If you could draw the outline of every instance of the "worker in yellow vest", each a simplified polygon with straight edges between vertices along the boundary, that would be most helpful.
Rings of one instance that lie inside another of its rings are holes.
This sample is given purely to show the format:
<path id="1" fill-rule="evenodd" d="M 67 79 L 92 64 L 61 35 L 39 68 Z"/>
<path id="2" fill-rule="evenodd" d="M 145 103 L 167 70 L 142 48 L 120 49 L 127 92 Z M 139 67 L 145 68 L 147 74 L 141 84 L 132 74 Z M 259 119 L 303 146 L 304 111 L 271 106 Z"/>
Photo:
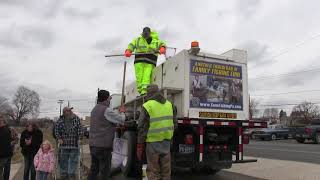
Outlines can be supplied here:
<path id="1" fill-rule="evenodd" d="M 153 70 L 157 64 L 158 54 L 166 54 L 166 46 L 164 42 L 158 38 L 158 32 L 152 31 L 149 27 L 145 27 L 141 35 L 133 40 L 128 46 L 125 52 L 125 57 L 130 57 L 134 51 L 138 55 L 135 55 L 134 68 L 135 66 L 136 83 L 137 89 L 140 95 L 144 95 L 146 92 L 146 87 L 151 83 L 151 79 Z"/>
<path id="2" fill-rule="evenodd" d="M 143 105 L 143 109 L 140 115 L 139 120 L 138 126 L 137 155 L 137 159 L 141 161 L 145 149 L 147 161 L 147 174 L 148 180 L 170 180 L 171 174 L 171 159 L 170 150 L 171 142 L 173 135 L 175 127 L 177 127 L 176 113 L 176 109 L 171 102 L 165 99 L 159 90 L 158 86 L 152 84 L 147 87 L 147 101 Z"/>

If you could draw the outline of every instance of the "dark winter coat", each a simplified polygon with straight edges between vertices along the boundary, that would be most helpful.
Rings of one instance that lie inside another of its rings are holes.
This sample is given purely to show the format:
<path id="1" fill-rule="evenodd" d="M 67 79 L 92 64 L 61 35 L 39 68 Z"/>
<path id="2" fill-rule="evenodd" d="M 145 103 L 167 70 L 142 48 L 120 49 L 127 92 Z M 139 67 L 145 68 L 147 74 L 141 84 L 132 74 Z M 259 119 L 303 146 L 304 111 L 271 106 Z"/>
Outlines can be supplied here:
<path id="1" fill-rule="evenodd" d="M 42 131 L 38 129 L 35 129 L 31 132 L 27 131 L 29 130 L 24 130 L 21 134 L 20 142 L 20 146 L 22 149 L 21 151 L 24 156 L 35 156 L 39 149 L 42 143 L 43 139 L 43 135 Z M 25 140 L 31 138 L 31 143 L 30 145 L 26 145 Z"/>
<path id="2" fill-rule="evenodd" d="M 11 145 L 11 132 L 9 128 L 7 127 L 9 126 L 2 126 L 4 127 L 0 127 L 0 158 L 5 158 L 10 157 L 12 156 Z"/>

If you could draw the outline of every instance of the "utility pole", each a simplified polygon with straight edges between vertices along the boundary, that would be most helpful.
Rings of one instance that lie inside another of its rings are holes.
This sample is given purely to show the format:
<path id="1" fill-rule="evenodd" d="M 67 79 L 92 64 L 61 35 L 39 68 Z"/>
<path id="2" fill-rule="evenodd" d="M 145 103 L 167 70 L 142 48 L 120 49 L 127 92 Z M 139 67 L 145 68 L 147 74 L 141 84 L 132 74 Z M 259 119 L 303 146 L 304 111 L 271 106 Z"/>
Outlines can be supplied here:
<path id="1" fill-rule="evenodd" d="M 58 100 L 58 104 L 60 104 L 60 117 L 62 114 L 62 105 L 64 101 L 65 100 Z"/>
<path id="2" fill-rule="evenodd" d="M 70 101 L 68 99 L 68 107 L 70 107 Z"/>
<path id="3" fill-rule="evenodd" d="M 96 104 L 98 104 L 98 94 L 100 90 L 100 88 L 98 88 L 97 93 L 96 100 Z"/>

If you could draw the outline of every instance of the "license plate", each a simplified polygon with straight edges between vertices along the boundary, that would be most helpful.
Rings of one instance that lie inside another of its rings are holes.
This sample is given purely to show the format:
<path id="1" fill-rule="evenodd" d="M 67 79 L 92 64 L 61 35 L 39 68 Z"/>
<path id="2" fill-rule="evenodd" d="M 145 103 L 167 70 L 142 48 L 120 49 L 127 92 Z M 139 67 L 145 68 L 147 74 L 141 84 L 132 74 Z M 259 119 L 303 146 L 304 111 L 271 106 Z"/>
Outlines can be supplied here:
<path id="1" fill-rule="evenodd" d="M 230 113 L 214 112 L 199 112 L 199 117 L 202 118 L 215 118 L 230 119 L 237 119 L 237 113 Z"/>
<path id="2" fill-rule="evenodd" d="M 179 144 L 179 153 L 188 154 L 195 152 L 194 151 L 194 145 Z"/>

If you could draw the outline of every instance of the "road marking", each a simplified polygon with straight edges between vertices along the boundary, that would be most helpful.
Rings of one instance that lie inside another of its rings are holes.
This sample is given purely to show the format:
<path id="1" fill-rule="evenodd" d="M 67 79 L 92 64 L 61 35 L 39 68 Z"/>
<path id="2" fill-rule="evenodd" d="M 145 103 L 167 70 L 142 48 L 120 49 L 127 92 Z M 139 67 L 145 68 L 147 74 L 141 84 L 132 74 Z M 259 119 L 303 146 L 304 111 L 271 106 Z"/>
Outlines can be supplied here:
<path id="1" fill-rule="evenodd" d="M 301 148 L 301 147 L 305 148 L 306 146 L 306 145 L 310 145 L 306 148 L 314 148 L 318 150 L 319 149 L 320 151 L 320 146 L 316 144 L 293 144 L 284 142 L 275 142 L 277 143 L 269 142 L 270 143 L 264 142 L 250 142 L 250 144 L 246 147 L 259 146 L 269 146 L 267 147 L 273 146 L 286 147 L 290 148 L 295 147 Z"/>
<path id="2" fill-rule="evenodd" d="M 262 150 L 269 150 L 276 151 L 291 152 L 302 153 L 315 154 L 320 155 L 320 152 L 307 151 L 303 151 L 291 150 L 275 149 L 270 149 L 262 148 L 248 147 L 246 148 L 250 149 L 249 148 L 253 149 Z"/>
<path id="3" fill-rule="evenodd" d="M 257 147 L 263 147 L 267 148 L 274 147 L 282 147 L 290 149 L 294 148 L 301 149 L 301 148 L 304 149 L 308 149 L 312 151 L 312 150 L 315 151 L 319 151 L 320 153 L 320 145 L 319 147 L 316 143 L 315 145 L 311 144 L 275 144 L 272 143 L 268 144 L 249 144 L 245 146 L 246 148 Z"/>

